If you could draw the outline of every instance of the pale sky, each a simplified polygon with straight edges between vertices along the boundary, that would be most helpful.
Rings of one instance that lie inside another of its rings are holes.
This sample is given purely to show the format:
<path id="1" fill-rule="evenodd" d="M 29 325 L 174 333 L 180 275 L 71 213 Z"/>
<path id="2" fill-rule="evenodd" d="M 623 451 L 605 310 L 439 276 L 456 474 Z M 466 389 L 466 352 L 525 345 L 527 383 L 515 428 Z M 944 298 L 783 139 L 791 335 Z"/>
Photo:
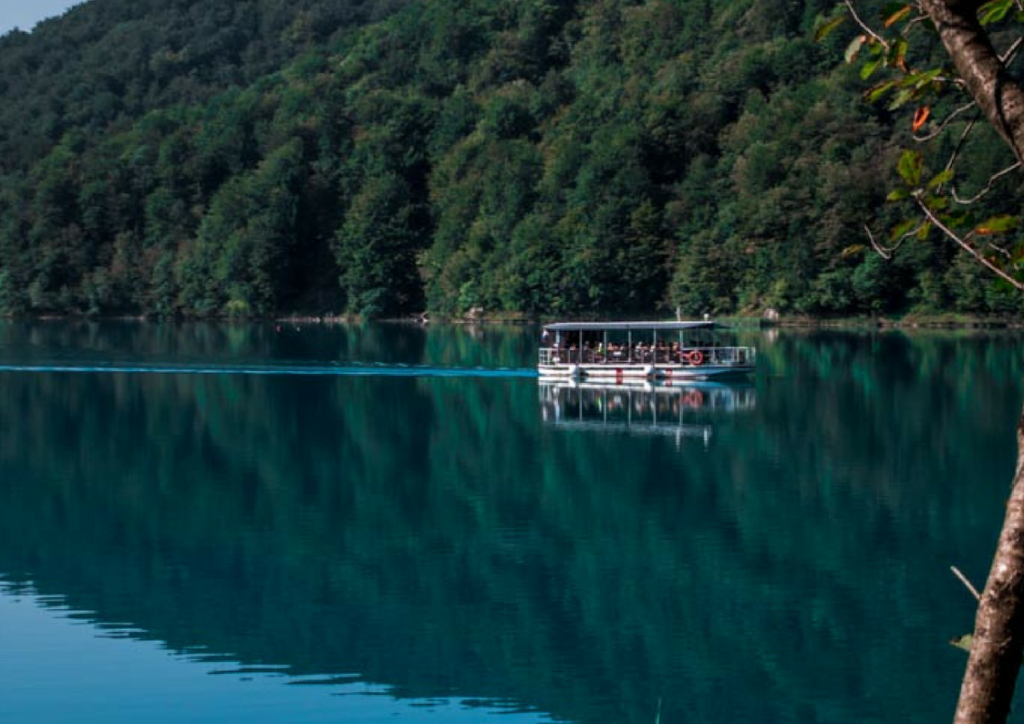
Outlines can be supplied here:
<path id="1" fill-rule="evenodd" d="M 79 4 L 82 0 L 0 0 L 0 35 L 6 34 L 15 27 L 25 31 L 31 31 L 35 24 L 43 19 L 61 14 L 73 5 Z"/>

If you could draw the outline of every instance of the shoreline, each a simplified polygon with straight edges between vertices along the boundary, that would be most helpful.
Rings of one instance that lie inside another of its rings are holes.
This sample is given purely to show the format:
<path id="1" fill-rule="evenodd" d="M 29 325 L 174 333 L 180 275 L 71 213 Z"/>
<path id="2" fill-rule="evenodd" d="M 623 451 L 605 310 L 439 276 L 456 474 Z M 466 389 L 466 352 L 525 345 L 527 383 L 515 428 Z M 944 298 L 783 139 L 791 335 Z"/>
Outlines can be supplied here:
<path id="1" fill-rule="evenodd" d="M 782 318 L 776 321 L 761 320 L 759 326 L 767 328 L 775 327 L 780 328 L 860 329 L 897 330 L 920 330 L 1017 329 L 1024 329 L 1024 319 L 997 317 L 990 318 L 948 315 L 923 315 L 901 318 L 890 318 L 886 317 L 868 318 L 818 319 L 804 317 Z"/>
<path id="2" fill-rule="evenodd" d="M 433 317 L 425 313 L 402 317 L 392 317 L 369 320 L 353 315 L 317 314 L 303 314 L 299 313 L 261 317 L 201 317 L 161 316 L 145 314 L 105 315 L 46 314 L 32 315 L 7 315 L 0 318 L 5 321 L 51 322 L 67 321 L 90 322 L 132 321 L 143 323 L 157 323 L 166 322 L 181 323 L 349 325 L 370 323 L 393 324 L 408 324 L 426 327 L 432 324 L 464 326 L 519 325 L 543 324 L 560 318 L 489 315 L 453 317 Z M 712 319 L 737 328 L 785 329 L 876 330 L 999 330 L 1024 330 L 1024 318 L 978 316 L 953 314 L 909 315 L 902 317 L 857 317 L 821 318 L 804 315 L 780 315 L 770 318 L 739 315 L 720 315 Z M 651 314 L 636 317 L 659 318 L 670 315 Z M 572 319 L 590 319 L 589 315 L 568 316 Z"/>

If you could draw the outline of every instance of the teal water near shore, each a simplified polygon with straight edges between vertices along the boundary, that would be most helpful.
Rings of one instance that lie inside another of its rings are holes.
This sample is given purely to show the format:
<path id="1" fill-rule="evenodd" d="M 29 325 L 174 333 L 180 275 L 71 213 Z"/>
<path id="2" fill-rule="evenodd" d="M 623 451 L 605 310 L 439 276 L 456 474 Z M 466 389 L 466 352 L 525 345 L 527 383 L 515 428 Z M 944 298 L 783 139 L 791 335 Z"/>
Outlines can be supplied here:
<path id="1" fill-rule="evenodd" d="M 169 325 L 165 324 L 0 321 L 0 722 L 410 721 L 729 722 L 930 722 L 950 719 L 965 658 L 946 641 L 970 629 L 974 602 L 948 570 L 952 564 L 982 583 L 996 537 L 1014 460 L 1014 426 L 1021 407 L 1024 336 L 1002 332 L 921 333 L 742 332 L 742 342 L 759 346 L 759 373 L 746 385 L 650 390 L 578 390 L 541 386 L 532 377 L 537 331 L 528 327 Z"/>

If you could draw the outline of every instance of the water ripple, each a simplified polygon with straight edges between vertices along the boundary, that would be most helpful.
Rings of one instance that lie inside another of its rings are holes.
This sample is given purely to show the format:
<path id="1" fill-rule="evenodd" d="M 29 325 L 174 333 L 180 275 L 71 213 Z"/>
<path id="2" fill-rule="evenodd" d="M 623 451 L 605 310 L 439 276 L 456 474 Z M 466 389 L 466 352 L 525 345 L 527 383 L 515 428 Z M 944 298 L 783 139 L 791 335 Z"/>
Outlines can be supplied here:
<path id="1" fill-rule="evenodd" d="M 108 364 L 0 364 L 0 373 L 51 373 L 74 374 L 84 373 L 226 375 L 295 376 L 359 376 L 471 378 L 475 377 L 532 378 L 537 376 L 537 370 L 529 368 L 446 367 L 399 364 L 298 365 L 276 365 L 184 364 L 136 364 L 130 365 Z"/>

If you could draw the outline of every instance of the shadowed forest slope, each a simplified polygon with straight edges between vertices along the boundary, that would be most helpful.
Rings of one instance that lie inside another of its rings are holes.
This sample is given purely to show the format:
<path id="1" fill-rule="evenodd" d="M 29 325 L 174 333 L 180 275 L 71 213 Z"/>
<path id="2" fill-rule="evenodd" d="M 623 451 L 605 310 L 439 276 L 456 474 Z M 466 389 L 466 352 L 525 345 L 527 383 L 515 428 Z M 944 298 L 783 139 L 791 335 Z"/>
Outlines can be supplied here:
<path id="1" fill-rule="evenodd" d="M 438 313 L 623 314 L 680 308 L 687 313 L 777 310 L 826 315 L 950 310 L 989 313 L 1019 312 L 1021 303 L 943 241 L 905 246 L 890 263 L 863 249 L 865 221 L 881 233 L 895 222 L 883 205 L 899 148 L 910 132 L 861 100 L 864 83 L 842 62 L 844 37 L 814 42 L 814 27 L 834 6 L 833 0 L 673 0 L 576 2 L 553 0 L 431 0 L 364 3 L 329 0 L 92 0 L 28 33 L 13 31 L 0 40 L 0 311 L 9 313 L 267 314 L 292 311 L 397 315 L 428 309 Z M 977 183 L 1001 163 L 999 142 L 981 137 L 975 150 Z"/>

